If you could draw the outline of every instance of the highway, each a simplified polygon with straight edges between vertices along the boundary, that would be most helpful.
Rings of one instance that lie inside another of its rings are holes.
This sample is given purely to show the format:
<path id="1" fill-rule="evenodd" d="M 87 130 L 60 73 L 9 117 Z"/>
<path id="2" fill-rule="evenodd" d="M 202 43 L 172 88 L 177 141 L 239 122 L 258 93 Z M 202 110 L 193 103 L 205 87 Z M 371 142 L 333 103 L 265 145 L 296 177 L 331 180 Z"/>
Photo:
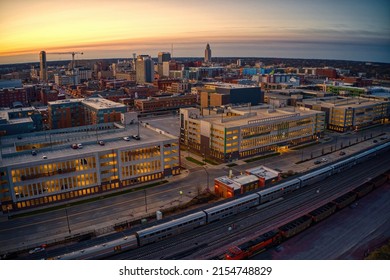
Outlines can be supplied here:
<path id="1" fill-rule="evenodd" d="M 353 189 L 357 186 L 389 169 L 390 163 L 389 151 L 387 153 L 356 166 L 354 168 L 328 178 L 321 182 L 305 188 L 300 191 L 287 195 L 284 199 L 265 208 L 255 208 L 230 218 L 225 219 L 197 229 L 154 244 L 152 244 L 118 255 L 111 257 L 114 259 L 208 259 L 223 254 L 230 246 L 244 242 L 262 233 L 278 227 L 319 207 Z"/>

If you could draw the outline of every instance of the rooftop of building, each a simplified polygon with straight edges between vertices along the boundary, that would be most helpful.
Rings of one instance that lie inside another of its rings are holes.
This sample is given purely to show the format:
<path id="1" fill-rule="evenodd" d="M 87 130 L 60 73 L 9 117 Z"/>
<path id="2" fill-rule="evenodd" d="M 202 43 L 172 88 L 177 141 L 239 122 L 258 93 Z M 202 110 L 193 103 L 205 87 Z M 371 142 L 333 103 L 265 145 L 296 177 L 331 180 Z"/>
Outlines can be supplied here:
<path id="1" fill-rule="evenodd" d="M 247 175 L 243 174 L 243 175 L 236 176 L 232 178 L 233 181 L 240 185 L 245 185 L 250 183 L 255 182 L 259 180 L 255 175 Z"/>
<path id="2" fill-rule="evenodd" d="M 338 108 L 355 108 L 371 106 L 383 103 L 384 102 L 379 100 L 375 100 L 359 97 L 339 97 L 335 97 L 313 98 L 309 99 L 305 99 L 302 101 L 304 104 L 317 105 L 321 105 L 322 107 L 333 108 L 337 107 Z"/>
<path id="3" fill-rule="evenodd" d="M 1 109 L 0 114 L 5 113 L 12 113 L 23 112 L 27 112 L 36 110 L 36 108 L 31 106 L 29 107 L 12 108 L 5 108 Z"/>
<path id="4" fill-rule="evenodd" d="M 245 170 L 246 173 L 254 175 L 260 178 L 265 178 L 263 179 L 268 180 L 276 178 L 279 176 L 279 172 L 275 170 L 268 168 L 264 166 L 260 166 Z"/>
<path id="5" fill-rule="evenodd" d="M 289 107 L 291 106 L 275 109 L 268 105 L 264 104 L 258 106 L 228 107 L 223 114 L 217 114 L 212 111 L 210 111 L 212 114 L 204 116 L 198 116 L 199 119 L 218 125 L 222 125 L 227 128 L 232 127 L 236 127 L 249 124 L 258 123 L 271 123 L 283 119 L 287 119 L 298 118 L 304 116 L 311 116 L 322 112 L 305 108 L 293 107 Z M 236 115 L 228 117 L 226 113 L 232 113 Z M 208 113 L 208 110 L 203 110 L 204 113 Z"/>
<path id="6" fill-rule="evenodd" d="M 80 103 L 80 102 L 85 105 L 89 106 L 95 109 L 100 109 L 119 108 L 126 107 L 125 105 L 102 98 L 80 98 L 76 99 L 73 99 L 59 100 L 51 102 L 48 102 L 49 105 L 57 105 L 73 103 Z"/>
<path id="7" fill-rule="evenodd" d="M 238 84 L 228 83 L 220 82 L 207 82 L 209 83 L 205 83 L 204 86 L 205 87 L 225 88 L 240 89 L 246 88 L 250 88 L 259 87 L 257 86 L 248 85 Z"/>
<path id="8" fill-rule="evenodd" d="M 70 159 L 77 157 L 91 155 L 97 152 L 108 152 L 114 150 L 125 148 L 149 147 L 152 145 L 166 141 L 171 141 L 177 137 L 158 132 L 142 125 L 139 126 L 140 140 L 133 139 L 132 135 L 138 135 L 138 125 L 135 124 L 123 126 L 112 123 L 99 125 L 100 129 L 96 130 L 96 126 L 84 126 L 72 128 L 20 134 L 9 136 L 3 136 L 1 139 L 1 148 L 0 167 L 24 164 L 29 164 L 32 162 L 50 163 L 58 161 L 59 158 Z M 83 144 L 83 149 L 72 149 L 71 144 Z M 37 151 L 37 155 L 33 156 L 31 152 L 33 150 Z M 99 145 L 97 141 L 103 141 L 105 145 Z M 128 136 L 128 142 L 123 138 Z M 47 159 L 42 159 L 44 155 Z"/>
<path id="9" fill-rule="evenodd" d="M 237 190 L 241 188 L 241 185 L 228 177 L 229 176 L 224 176 L 216 178 L 213 180 L 218 181 L 234 189 L 235 190 Z"/>

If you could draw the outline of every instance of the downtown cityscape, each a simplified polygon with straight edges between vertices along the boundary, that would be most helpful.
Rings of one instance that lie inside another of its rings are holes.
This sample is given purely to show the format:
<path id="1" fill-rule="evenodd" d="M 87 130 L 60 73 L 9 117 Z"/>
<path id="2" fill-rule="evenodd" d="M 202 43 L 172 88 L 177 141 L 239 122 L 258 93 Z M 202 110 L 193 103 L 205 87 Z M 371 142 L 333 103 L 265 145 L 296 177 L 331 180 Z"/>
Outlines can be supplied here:
<path id="1" fill-rule="evenodd" d="M 38 1 L 27 4 L 23 1 L 4 1 L 0 6 L 2 37 L 0 57 L 0 255 L 2 260 L 282 260 L 338 260 L 389 259 L 390 221 L 390 19 L 388 3 L 378 0 L 368 4 L 363 1 L 276 1 L 190 1 L 181 5 L 176 0 L 160 1 L 99 1 L 76 2 Z M 127 268 L 120 271 L 121 275 L 131 275 Z M 272 269 L 262 267 L 263 273 L 270 274 Z M 251 269 L 253 276 L 262 271 Z"/>

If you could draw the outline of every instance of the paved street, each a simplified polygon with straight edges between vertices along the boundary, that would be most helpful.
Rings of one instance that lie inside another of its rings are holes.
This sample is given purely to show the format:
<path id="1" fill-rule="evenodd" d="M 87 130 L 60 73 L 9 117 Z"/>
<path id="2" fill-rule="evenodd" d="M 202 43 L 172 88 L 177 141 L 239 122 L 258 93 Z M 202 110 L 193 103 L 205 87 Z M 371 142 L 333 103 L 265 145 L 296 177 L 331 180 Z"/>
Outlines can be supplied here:
<path id="1" fill-rule="evenodd" d="M 347 147 L 348 142 L 359 141 L 356 145 L 342 149 L 347 155 L 380 143 L 378 135 L 384 132 L 379 128 L 357 134 L 351 134 L 340 136 L 336 134 L 332 134 L 324 139 L 324 148 L 320 145 L 309 146 L 303 150 L 290 150 L 282 155 L 261 160 L 247 164 L 241 160 L 235 162 L 236 166 L 230 168 L 224 164 L 215 166 L 208 164 L 203 167 L 184 160 L 187 155 L 202 161 L 201 157 L 182 151 L 182 165 L 188 169 L 183 171 L 179 176 L 168 178 L 169 183 L 144 191 L 139 191 L 75 206 L 27 217 L 8 220 L 6 215 L 0 215 L 0 246 L 2 252 L 18 248 L 27 248 L 54 241 L 63 239 L 72 235 L 94 231 L 100 234 L 107 233 L 111 230 L 113 225 L 132 221 L 145 217 L 151 213 L 184 203 L 190 200 L 209 185 L 210 189 L 213 190 L 213 178 L 229 174 L 231 168 L 234 175 L 238 175 L 245 170 L 252 167 L 263 165 L 285 172 L 292 170 L 296 172 L 302 172 L 318 166 L 313 164 L 315 158 L 300 164 L 295 164 L 298 162 L 311 156 L 322 158 L 327 157 L 329 162 L 340 159 L 339 150 L 342 144 Z M 322 149 L 326 152 L 337 146 L 338 151 L 322 157 Z M 378 143 L 373 143 L 374 139 L 378 139 Z M 372 133 L 375 138 L 369 139 Z M 365 135 L 367 141 L 363 141 Z"/>

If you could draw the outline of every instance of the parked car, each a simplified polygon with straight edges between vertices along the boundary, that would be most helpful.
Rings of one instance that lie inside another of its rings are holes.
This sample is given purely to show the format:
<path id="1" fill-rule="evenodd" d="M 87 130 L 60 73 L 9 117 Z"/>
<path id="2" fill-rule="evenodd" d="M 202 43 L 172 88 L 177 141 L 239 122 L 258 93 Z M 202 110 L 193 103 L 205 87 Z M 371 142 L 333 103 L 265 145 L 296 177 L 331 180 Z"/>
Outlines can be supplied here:
<path id="1" fill-rule="evenodd" d="M 43 155 L 45 156 L 42 156 L 42 159 L 47 159 L 47 156 Z"/>
<path id="2" fill-rule="evenodd" d="M 341 156 L 345 155 L 346 153 L 344 151 L 340 151 L 339 154 Z"/>
<path id="3" fill-rule="evenodd" d="M 327 162 L 327 157 L 326 159 L 325 157 L 320 160 L 323 162 Z"/>
<path id="4" fill-rule="evenodd" d="M 105 144 L 104 141 L 100 140 L 96 142 L 98 143 L 98 144 L 102 146 L 106 145 Z"/>
<path id="5" fill-rule="evenodd" d="M 83 147 L 83 146 L 80 142 L 78 145 L 77 143 L 77 148 L 80 149 L 84 148 Z"/>
<path id="6" fill-rule="evenodd" d="M 139 135 L 133 135 L 132 138 L 136 140 L 140 140 L 141 139 Z"/>
<path id="7" fill-rule="evenodd" d="M 319 160 L 315 160 L 317 161 L 314 161 L 314 164 L 318 165 L 316 164 L 321 164 L 323 162 Z"/>
<path id="8" fill-rule="evenodd" d="M 128 141 L 130 141 L 130 137 L 123 137 L 123 140 Z"/>
<path id="9" fill-rule="evenodd" d="M 31 153 L 33 156 L 36 156 L 37 154 L 36 150 L 32 150 Z"/>

